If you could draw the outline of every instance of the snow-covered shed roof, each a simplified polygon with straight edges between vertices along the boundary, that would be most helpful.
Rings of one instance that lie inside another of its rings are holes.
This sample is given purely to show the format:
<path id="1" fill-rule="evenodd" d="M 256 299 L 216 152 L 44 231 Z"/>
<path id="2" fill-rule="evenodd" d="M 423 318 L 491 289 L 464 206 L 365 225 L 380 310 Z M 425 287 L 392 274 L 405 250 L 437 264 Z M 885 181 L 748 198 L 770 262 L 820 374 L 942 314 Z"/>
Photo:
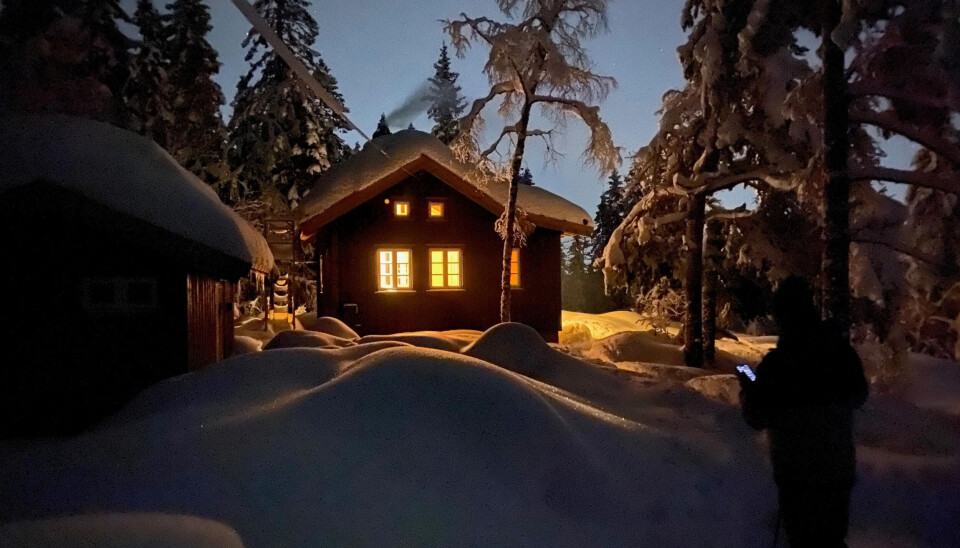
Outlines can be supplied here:
<path id="1" fill-rule="evenodd" d="M 0 117 L 0 192 L 39 181 L 63 187 L 111 210 L 128 215 L 246 263 L 259 272 L 271 272 L 274 264 L 273 256 L 265 239 L 256 229 L 221 202 L 213 190 L 180 165 L 165 151 L 151 140 L 105 123 L 63 115 L 35 114 L 17 114 Z"/>
<path id="2" fill-rule="evenodd" d="M 476 184 L 470 174 L 470 168 L 456 159 L 450 149 L 431 134 L 410 129 L 376 138 L 374 147 L 369 143 L 356 155 L 334 166 L 320 176 L 297 210 L 303 239 L 309 239 L 322 227 L 419 170 L 425 170 L 496 215 L 500 215 L 507 200 L 509 187 L 506 183 Z M 526 211 L 529 220 L 538 226 L 571 234 L 591 235 L 594 227 L 591 216 L 579 206 L 540 187 L 520 185 L 518 195 L 518 205 Z"/>

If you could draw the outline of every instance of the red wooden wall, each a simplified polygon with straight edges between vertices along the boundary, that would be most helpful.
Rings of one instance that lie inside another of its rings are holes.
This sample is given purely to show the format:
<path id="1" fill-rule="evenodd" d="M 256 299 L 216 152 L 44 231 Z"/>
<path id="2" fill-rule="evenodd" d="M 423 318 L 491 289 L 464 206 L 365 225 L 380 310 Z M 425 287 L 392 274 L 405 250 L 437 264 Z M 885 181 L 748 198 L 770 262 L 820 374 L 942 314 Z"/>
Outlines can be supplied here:
<path id="1" fill-rule="evenodd" d="M 322 254 L 322 292 L 318 298 L 319 313 L 344 318 L 344 304 L 357 304 L 359 315 L 359 333 L 391 333 L 416 330 L 485 329 L 499 322 L 500 269 L 502 242 L 494 231 L 495 215 L 427 173 L 421 171 L 337 219 L 320 232 L 317 242 Z M 521 252 L 521 288 L 513 290 L 512 320 L 533 326 L 548 340 L 555 341 L 560 327 L 560 232 L 537 228 Z M 404 247 L 413 250 L 413 286 L 411 292 L 379 292 L 378 287 L 376 250 L 383 247 Z M 463 248 L 463 290 L 437 290 L 429 288 L 429 248 Z M 446 205 L 443 220 L 430 219 L 427 214 L 429 200 L 440 200 Z M 398 200 L 410 201 L 410 217 L 400 219 L 393 214 L 393 204 Z"/>

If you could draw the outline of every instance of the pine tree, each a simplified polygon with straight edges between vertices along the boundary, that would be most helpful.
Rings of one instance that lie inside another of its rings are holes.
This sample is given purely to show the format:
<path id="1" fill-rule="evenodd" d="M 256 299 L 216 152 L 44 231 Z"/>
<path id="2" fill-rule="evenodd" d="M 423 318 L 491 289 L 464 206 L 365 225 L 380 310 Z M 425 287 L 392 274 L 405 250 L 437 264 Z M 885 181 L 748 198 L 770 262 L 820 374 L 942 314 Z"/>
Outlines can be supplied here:
<path id="1" fill-rule="evenodd" d="M 587 258 L 587 243 L 585 238 L 581 236 L 574 236 L 571 240 L 564 253 L 562 268 L 561 291 L 562 306 L 564 310 L 585 311 L 587 307 L 586 280 L 588 271 Z"/>
<path id="2" fill-rule="evenodd" d="M 461 94 L 461 88 L 456 84 L 459 74 L 451 70 L 450 61 L 445 42 L 441 47 L 439 60 L 434 64 L 435 75 L 429 80 L 431 84 L 429 94 L 427 99 L 431 104 L 428 110 L 428 117 L 436 123 L 431 132 L 445 144 L 449 144 L 455 139 L 459 132 L 459 124 L 458 119 L 466 107 L 466 103 Z"/>
<path id="3" fill-rule="evenodd" d="M 150 0 L 139 0 L 135 11 L 133 20 L 140 30 L 141 39 L 134 51 L 129 64 L 129 77 L 123 89 L 123 96 L 127 111 L 128 121 L 127 126 L 132 130 L 149 137 L 166 149 L 167 126 L 172 117 L 169 102 L 170 95 L 168 73 L 170 65 L 169 59 L 164 51 L 166 32 L 161 15 Z"/>
<path id="4" fill-rule="evenodd" d="M 313 178 L 350 152 L 337 132 L 346 128 L 344 122 L 328 107 L 298 84 L 282 59 L 278 57 L 259 34 L 252 30 L 243 42 L 251 69 L 240 80 L 234 105 L 234 114 L 229 127 L 229 155 L 231 166 L 237 173 L 242 197 L 248 199 L 264 198 L 272 207 L 284 209 L 294 207 Z M 325 89 L 342 102 L 335 79 L 319 54 L 312 48 L 319 34 L 317 21 L 309 14 L 307 0 L 256 0 L 255 8 Z"/>
<path id="5" fill-rule="evenodd" d="M 390 135 L 391 131 L 388 125 L 384 114 L 382 113 L 376 128 L 371 138 L 376 138 L 385 135 Z"/>
<path id="6" fill-rule="evenodd" d="M 122 91 L 127 78 L 127 51 L 130 41 L 119 30 L 117 21 L 130 21 L 116 0 L 51 0 L 40 2 L 29 0 L 7 0 L 0 15 L 0 101 L 4 107 L 20 110 L 63 113 L 100 119 L 119 125 L 124 123 Z"/>
<path id="7" fill-rule="evenodd" d="M 623 220 L 624 216 L 622 204 L 624 197 L 624 186 L 620 175 L 616 169 L 611 173 L 608 183 L 608 188 L 602 193 L 595 218 L 595 227 L 590 246 L 590 257 L 595 260 L 601 256 L 613 232 Z"/>
<path id="8" fill-rule="evenodd" d="M 168 35 L 165 48 L 171 61 L 169 80 L 172 96 L 169 101 L 172 115 L 166 138 L 166 148 L 179 163 L 207 182 L 217 187 L 221 187 L 230 174 L 225 159 L 226 129 L 219 111 L 225 100 L 222 90 L 213 78 L 219 71 L 218 53 L 206 39 L 211 29 L 209 7 L 200 0 L 176 0 L 167 6 L 169 13 L 165 18 Z"/>
<path id="9" fill-rule="evenodd" d="M 534 186 L 533 178 L 532 174 L 528 168 L 525 168 L 521 171 L 518 182 L 521 184 L 529 186 Z"/>

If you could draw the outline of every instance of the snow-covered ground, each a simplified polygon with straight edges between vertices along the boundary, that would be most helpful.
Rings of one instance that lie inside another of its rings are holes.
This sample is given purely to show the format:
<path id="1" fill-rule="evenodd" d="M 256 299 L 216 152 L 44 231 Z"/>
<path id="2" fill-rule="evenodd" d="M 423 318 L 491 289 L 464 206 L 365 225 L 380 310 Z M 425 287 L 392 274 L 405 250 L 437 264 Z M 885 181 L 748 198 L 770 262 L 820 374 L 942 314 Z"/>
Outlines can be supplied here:
<path id="1" fill-rule="evenodd" d="M 282 335 L 258 350 L 250 339 L 246 353 L 199 372 L 158 383 L 93 432 L 73 439 L 0 443 L 0 545 L 79 546 L 78 539 L 106 538 L 124 522 L 132 537 L 124 546 L 153 546 L 160 537 L 167 546 L 450 546 L 771 546 L 777 501 L 761 438 L 745 427 L 727 389 L 729 377 L 639 359 L 615 364 L 604 360 L 618 352 L 613 344 L 577 360 L 611 335 L 630 336 L 631 357 L 669 355 L 667 341 L 641 331 L 619 312 L 612 320 L 591 316 L 590 337 L 571 347 L 546 345 L 529 327 L 506 323 L 485 332 L 428 332 L 363 338 L 327 321 L 326 333 Z M 851 546 L 956 547 L 960 508 L 960 422 L 955 405 L 960 391 L 943 388 L 960 365 L 923 359 L 942 389 L 921 406 L 893 396 L 874 396 L 857 416 L 861 479 L 853 495 Z M 905 380 L 904 394 L 931 394 L 919 383 L 923 378 Z M 768 339 L 741 342 L 750 355 L 774 343 Z"/>

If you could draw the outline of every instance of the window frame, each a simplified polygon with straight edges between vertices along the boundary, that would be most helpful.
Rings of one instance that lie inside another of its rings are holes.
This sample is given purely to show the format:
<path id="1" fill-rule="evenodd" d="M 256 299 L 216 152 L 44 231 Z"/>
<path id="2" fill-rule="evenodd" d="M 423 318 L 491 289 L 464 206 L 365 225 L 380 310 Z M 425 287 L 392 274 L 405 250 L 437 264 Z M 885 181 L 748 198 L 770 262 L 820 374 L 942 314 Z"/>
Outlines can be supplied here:
<path id="1" fill-rule="evenodd" d="M 412 218 L 412 201 L 408 199 L 391 199 L 391 209 L 393 218 L 396 219 L 406 220 Z M 402 205 L 406 207 L 406 213 L 401 215 L 398 211 L 398 208 Z"/>
<path id="2" fill-rule="evenodd" d="M 429 271 L 427 283 L 428 290 L 435 291 L 461 291 L 465 289 L 464 270 L 464 246 L 428 246 L 427 260 Z M 443 286 L 435 286 L 433 282 L 434 273 L 433 264 L 443 264 Z M 454 251 L 458 253 L 458 273 L 452 274 L 449 271 L 450 262 L 448 253 Z M 433 253 L 438 251 L 443 253 L 443 263 L 436 263 L 433 260 Z M 455 286 L 449 284 L 449 276 L 458 276 L 459 284 Z"/>
<path id="3" fill-rule="evenodd" d="M 426 218 L 430 221 L 437 222 L 446 220 L 447 216 L 447 204 L 445 199 L 429 198 L 427 200 L 427 214 Z M 432 208 L 435 204 L 440 206 L 441 210 L 441 214 L 438 216 L 432 216 Z"/>
<path id="4" fill-rule="evenodd" d="M 82 308 L 91 316 L 126 315 L 152 313 L 159 309 L 159 281 L 156 277 L 144 276 L 106 276 L 104 277 L 91 277 L 83 278 L 81 285 Z M 109 288 L 112 297 L 110 301 L 98 302 L 94 298 L 98 288 Z M 131 297 L 135 294 L 134 285 L 146 290 L 146 299 L 134 301 Z"/>
<path id="5" fill-rule="evenodd" d="M 376 246 L 375 260 L 376 283 L 377 293 L 394 293 L 411 292 L 415 291 L 414 286 L 414 270 L 413 265 L 414 261 L 413 246 L 393 245 L 385 245 L 381 246 Z M 398 268 L 397 253 L 404 252 L 408 253 L 407 260 L 407 275 L 401 275 Z M 382 262 L 381 255 L 388 252 L 391 254 L 391 274 L 382 274 L 382 266 L 387 263 Z M 384 287 L 382 283 L 384 277 L 391 276 L 392 287 Z M 405 287 L 399 287 L 399 277 L 408 277 L 408 285 Z"/>

